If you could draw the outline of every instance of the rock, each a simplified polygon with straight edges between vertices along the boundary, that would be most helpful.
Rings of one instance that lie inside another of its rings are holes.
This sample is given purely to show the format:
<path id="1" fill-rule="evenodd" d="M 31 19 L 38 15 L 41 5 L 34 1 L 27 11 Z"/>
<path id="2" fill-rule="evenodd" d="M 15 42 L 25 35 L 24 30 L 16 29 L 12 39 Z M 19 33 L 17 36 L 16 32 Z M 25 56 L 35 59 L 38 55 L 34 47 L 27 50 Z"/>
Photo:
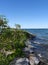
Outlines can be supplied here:
<path id="1" fill-rule="evenodd" d="M 42 57 L 42 55 L 40 54 L 37 55 L 40 57 Z"/>
<path id="2" fill-rule="evenodd" d="M 48 59 L 46 59 L 43 55 L 39 54 L 38 53 L 39 60 L 40 58 L 40 63 L 38 64 L 43 65 L 48 65 Z"/>
<path id="3" fill-rule="evenodd" d="M 37 65 L 39 63 L 39 59 L 33 54 L 30 54 L 29 57 L 30 65 Z"/>
<path id="4" fill-rule="evenodd" d="M 19 58 L 18 60 L 17 58 L 15 65 L 29 65 L 29 60 L 26 58 Z"/>
<path id="5" fill-rule="evenodd" d="M 11 65 L 29 65 L 29 61 L 28 58 L 17 58 L 13 60 L 10 64 Z"/>
<path id="6" fill-rule="evenodd" d="M 25 43 L 26 46 L 28 47 L 28 46 L 32 48 L 34 48 L 34 46 L 32 46 L 32 44 L 30 40 L 27 40 Z"/>
<path id="7" fill-rule="evenodd" d="M 29 52 L 33 52 L 33 50 L 31 48 L 26 47 L 22 50 L 24 51 L 27 52 L 31 53 Z"/>
<path id="8" fill-rule="evenodd" d="M 27 58 L 29 55 L 30 54 L 32 54 L 30 53 L 34 54 L 34 52 L 32 48 L 25 47 L 23 50 Z"/>
<path id="9" fill-rule="evenodd" d="M 48 65 L 40 61 L 38 64 L 39 65 Z"/>

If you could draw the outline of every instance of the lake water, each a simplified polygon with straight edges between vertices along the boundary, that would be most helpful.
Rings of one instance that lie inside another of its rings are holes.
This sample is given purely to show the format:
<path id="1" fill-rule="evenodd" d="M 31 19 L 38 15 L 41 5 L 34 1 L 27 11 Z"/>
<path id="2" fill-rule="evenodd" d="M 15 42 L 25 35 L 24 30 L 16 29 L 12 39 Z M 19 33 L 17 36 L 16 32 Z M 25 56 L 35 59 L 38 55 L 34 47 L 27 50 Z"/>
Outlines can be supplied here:
<path id="1" fill-rule="evenodd" d="M 38 56 L 43 58 L 44 60 L 45 58 L 45 63 L 47 61 L 48 63 L 48 29 L 24 29 L 27 31 L 31 33 L 36 35 L 36 38 L 33 40 L 31 40 L 32 44 L 35 48 L 34 50 L 38 55 Z"/>

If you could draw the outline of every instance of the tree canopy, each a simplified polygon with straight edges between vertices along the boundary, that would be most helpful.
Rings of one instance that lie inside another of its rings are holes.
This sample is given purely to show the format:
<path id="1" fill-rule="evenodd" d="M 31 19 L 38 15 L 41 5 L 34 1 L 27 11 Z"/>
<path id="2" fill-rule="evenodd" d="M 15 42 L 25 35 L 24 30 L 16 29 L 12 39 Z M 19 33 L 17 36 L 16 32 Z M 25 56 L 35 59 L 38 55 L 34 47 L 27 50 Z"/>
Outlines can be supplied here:
<path id="1" fill-rule="evenodd" d="M 21 25 L 19 24 L 15 24 L 16 29 L 21 29 Z"/>

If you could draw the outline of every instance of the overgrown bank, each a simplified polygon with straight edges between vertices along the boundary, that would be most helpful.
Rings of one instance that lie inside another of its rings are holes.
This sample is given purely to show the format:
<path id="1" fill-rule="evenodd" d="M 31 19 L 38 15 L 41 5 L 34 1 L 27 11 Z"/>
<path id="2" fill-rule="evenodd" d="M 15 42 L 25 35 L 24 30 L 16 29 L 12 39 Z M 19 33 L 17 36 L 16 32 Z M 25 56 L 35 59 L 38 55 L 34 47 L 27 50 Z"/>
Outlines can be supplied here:
<path id="1" fill-rule="evenodd" d="M 30 39 L 30 34 L 29 36 L 27 32 L 20 29 L 20 25 L 17 25 L 17 28 L 13 29 L 8 26 L 6 18 L 2 17 L 0 19 L 0 65 L 9 65 L 10 62 L 16 57 L 16 58 L 19 57 L 24 57 L 25 55 L 23 51 L 22 50 L 26 45 L 25 46 L 25 42 L 29 37 Z"/>

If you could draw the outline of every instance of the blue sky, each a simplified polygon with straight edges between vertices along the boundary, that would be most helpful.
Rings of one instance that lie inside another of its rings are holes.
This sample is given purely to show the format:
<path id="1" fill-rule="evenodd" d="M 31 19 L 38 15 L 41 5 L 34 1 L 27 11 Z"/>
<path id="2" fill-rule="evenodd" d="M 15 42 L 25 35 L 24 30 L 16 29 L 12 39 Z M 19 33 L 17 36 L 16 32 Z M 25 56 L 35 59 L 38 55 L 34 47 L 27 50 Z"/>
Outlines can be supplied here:
<path id="1" fill-rule="evenodd" d="M 20 24 L 22 28 L 48 28 L 48 0 L 0 0 L 0 15 L 5 15 L 8 19 L 9 20 L 8 24 L 12 27 L 14 27 L 15 24 Z"/>

